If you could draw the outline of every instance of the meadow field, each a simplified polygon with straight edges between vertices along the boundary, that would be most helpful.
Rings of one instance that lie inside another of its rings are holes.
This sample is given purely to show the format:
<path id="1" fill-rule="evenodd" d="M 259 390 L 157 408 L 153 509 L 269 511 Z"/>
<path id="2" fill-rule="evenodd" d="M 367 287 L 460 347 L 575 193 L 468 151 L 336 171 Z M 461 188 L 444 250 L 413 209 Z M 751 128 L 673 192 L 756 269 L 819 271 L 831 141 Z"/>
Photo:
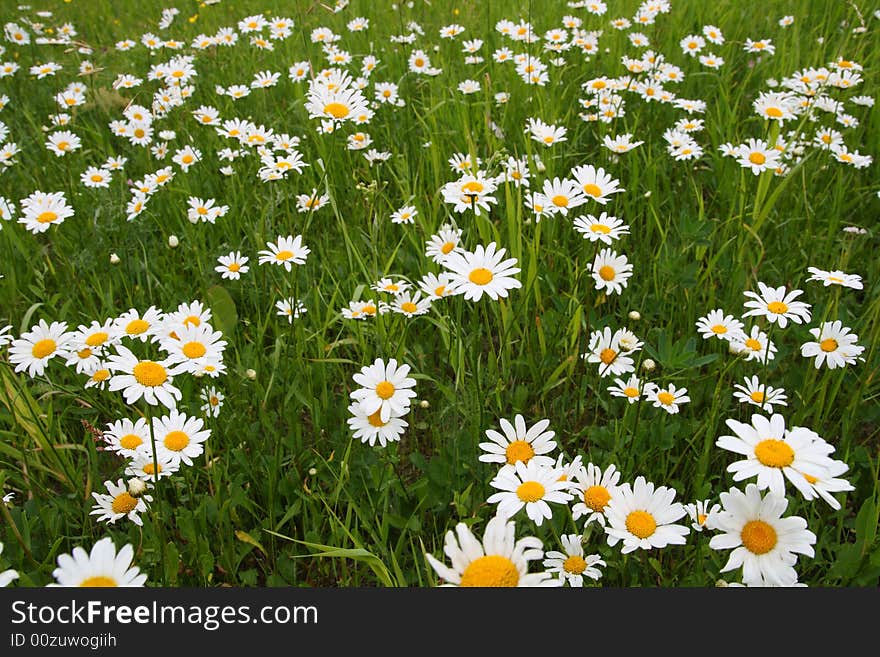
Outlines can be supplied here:
<path id="1" fill-rule="evenodd" d="M 880 584 L 880 360 L 880 181 L 876 173 L 880 7 L 869 1 L 560 0 L 225 0 L 219 1 L 3 0 L 0 23 L 0 586 L 324 587 L 541 586 L 622 587 L 806 586 L 867 587 Z"/>

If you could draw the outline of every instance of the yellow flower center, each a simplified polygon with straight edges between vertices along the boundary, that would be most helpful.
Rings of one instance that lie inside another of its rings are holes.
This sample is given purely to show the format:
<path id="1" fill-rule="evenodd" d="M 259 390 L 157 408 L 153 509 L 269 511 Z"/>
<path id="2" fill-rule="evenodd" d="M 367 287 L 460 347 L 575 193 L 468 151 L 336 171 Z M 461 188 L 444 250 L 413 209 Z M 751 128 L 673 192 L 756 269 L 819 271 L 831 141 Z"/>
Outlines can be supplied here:
<path id="1" fill-rule="evenodd" d="M 126 325 L 125 332 L 130 335 L 138 335 L 143 333 L 148 329 L 150 325 L 147 321 L 140 319 L 136 319 L 131 321 Z"/>
<path id="2" fill-rule="evenodd" d="M 766 439 L 755 445 L 755 455 L 761 464 L 770 467 L 782 468 L 788 466 L 793 462 L 795 455 L 794 451 L 788 444 L 781 440 L 773 439 Z"/>
<path id="3" fill-rule="evenodd" d="M 385 426 L 388 422 L 383 422 L 380 417 L 381 408 L 375 412 L 367 416 L 368 421 L 372 426 L 376 427 L 380 427 Z"/>
<path id="4" fill-rule="evenodd" d="M 775 107 L 768 107 L 765 111 L 766 115 L 773 118 L 779 118 L 783 116 L 783 112 L 779 108 Z"/>
<path id="5" fill-rule="evenodd" d="M 133 367 L 133 375 L 138 383 L 146 387 L 156 387 L 160 386 L 166 382 L 168 378 L 167 370 L 160 364 L 153 361 L 142 361 Z"/>
<path id="6" fill-rule="evenodd" d="M 462 185 L 462 191 L 471 194 L 475 194 L 484 191 L 484 185 L 477 181 L 470 181 Z"/>
<path id="7" fill-rule="evenodd" d="M 657 525 L 653 516 L 649 513 L 643 510 L 638 510 L 630 512 L 627 516 L 625 523 L 628 531 L 632 534 L 641 539 L 651 536 L 656 530 Z"/>
<path id="8" fill-rule="evenodd" d="M 349 113 L 349 108 L 344 104 L 337 102 L 331 102 L 324 106 L 324 113 L 328 114 L 337 119 L 344 119 Z"/>
<path id="9" fill-rule="evenodd" d="M 179 430 L 175 430 L 168 433 L 163 440 L 165 447 L 172 451 L 178 452 L 184 449 L 190 442 L 189 436 L 184 432 Z"/>
<path id="10" fill-rule="evenodd" d="M 698 514 L 697 517 L 697 522 L 700 526 L 704 525 L 707 519 L 707 515 L 705 514 Z"/>
<path id="11" fill-rule="evenodd" d="M 609 265 L 603 265 L 599 270 L 599 274 L 601 278 L 605 281 L 612 281 L 615 277 L 616 272 L 615 272 L 614 268 Z"/>
<path id="12" fill-rule="evenodd" d="M 219 405 L 219 398 L 215 396 L 210 396 L 209 401 L 210 405 L 215 406 Z"/>
<path id="13" fill-rule="evenodd" d="M 601 188 L 597 185 L 593 183 L 588 183 L 583 185 L 583 191 L 587 194 L 596 198 L 602 196 L 602 192 Z"/>
<path id="14" fill-rule="evenodd" d="M 107 380 L 110 376 L 110 371 L 107 369 L 98 369 L 91 375 L 91 380 L 97 383 Z"/>
<path id="15" fill-rule="evenodd" d="M 609 227 L 603 224 L 594 224 L 590 226 L 590 230 L 595 233 L 609 234 L 612 231 Z"/>
<path id="16" fill-rule="evenodd" d="M 612 363 L 616 358 L 618 354 L 615 350 L 608 348 L 604 348 L 600 353 L 600 360 L 603 364 L 608 365 Z"/>
<path id="17" fill-rule="evenodd" d="M 440 250 L 444 255 L 448 255 L 455 247 L 455 244 L 451 242 L 445 242 L 442 246 Z"/>
<path id="18" fill-rule="evenodd" d="M 788 307 L 784 302 L 774 301 L 767 304 L 767 309 L 771 312 L 775 314 L 783 314 L 788 311 Z"/>
<path id="19" fill-rule="evenodd" d="M 416 58 L 414 61 L 414 65 L 418 67 L 420 67 L 424 66 L 425 62 L 422 58 Z"/>
<path id="20" fill-rule="evenodd" d="M 775 529 L 771 525 L 764 521 L 760 520 L 753 520 L 746 523 L 741 531 L 741 539 L 744 547 L 754 554 L 760 555 L 768 553 L 774 548 L 777 543 L 777 534 Z"/>
<path id="21" fill-rule="evenodd" d="M 182 352 L 187 358 L 194 359 L 199 358 L 205 355 L 207 351 L 206 347 L 200 342 L 191 341 L 186 343 L 182 348 Z"/>
<path id="22" fill-rule="evenodd" d="M 475 268 L 469 275 L 469 280 L 474 284 L 482 286 L 486 285 L 492 281 L 494 277 L 491 271 L 485 268 Z"/>
<path id="23" fill-rule="evenodd" d="M 824 339 L 820 343 L 820 348 L 822 351 L 827 353 L 835 351 L 838 349 L 838 343 L 835 339 L 831 338 Z"/>
<path id="24" fill-rule="evenodd" d="M 563 563 L 562 567 L 566 572 L 577 575 L 583 573 L 587 566 L 586 561 L 581 557 L 577 555 L 571 555 Z"/>
<path id="25" fill-rule="evenodd" d="M 748 157 L 749 161 L 754 164 L 759 166 L 764 164 L 766 160 L 766 156 L 759 152 L 752 152 Z"/>
<path id="26" fill-rule="evenodd" d="M 32 347 L 32 355 L 34 358 L 41 359 L 51 355 L 56 350 L 57 346 L 56 342 L 52 339 L 47 338 L 37 341 Z"/>
<path id="27" fill-rule="evenodd" d="M 519 572 L 515 564 L 508 558 L 498 555 L 487 555 L 474 560 L 466 567 L 461 577 L 460 587 L 516 587 L 519 581 Z"/>
<path id="28" fill-rule="evenodd" d="M 287 250 L 283 250 L 278 252 L 275 256 L 277 260 L 281 261 L 285 261 L 291 259 L 294 255 L 291 251 Z"/>
<path id="29" fill-rule="evenodd" d="M 144 473 L 149 475 L 153 475 L 156 471 L 152 462 L 149 462 L 144 465 L 142 469 Z M 158 467 L 158 472 L 161 473 L 162 471 L 162 465 L 157 463 Z"/>
<path id="30" fill-rule="evenodd" d="M 36 222 L 43 224 L 54 222 L 58 217 L 57 213 L 50 211 L 46 211 L 39 214 L 36 218 Z"/>
<path id="31" fill-rule="evenodd" d="M 765 399 L 765 395 L 763 391 L 758 390 L 750 393 L 751 400 L 757 403 L 763 403 L 764 399 Z"/>
<path id="32" fill-rule="evenodd" d="M 394 385 L 390 382 L 385 380 L 376 385 L 376 393 L 378 397 L 384 400 L 390 399 L 394 394 L 396 390 Z"/>
<path id="33" fill-rule="evenodd" d="M 594 485 L 587 488 L 583 494 L 583 498 L 585 505 L 594 511 L 601 513 L 611 498 L 609 491 L 604 486 L 598 485 Z"/>
<path id="34" fill-rule="evenodd" d="M 745 346 L 754 351 L 761 351 L 762 347 L 761 343 L 755 338 L 748 338 L 745 342 Z"/>
<path id="35" fill-rule="evenodd" d="M 444 294 L 446 287 L 445 285 L 441 285 L 436 288 L 435 287 L 434 294 L 438 297 L 442 297 Z"/>
<path id="36" fill-rule="evenodd" d="M 113 578 L 105 576 L 95 576 L 84 579 L 79 585 L 79 587 L 116 587 L 118 586 L 117 582 Z"/>
<path id="37" fill-rule="evenodd" d="M 227 268 L 231 272 L 237 272 L 240 270 L 241 266 L 239 263 L 235 262 L 229 264 Z"/>
<path id="38" fill-rule="evenodd" d="M 93 174 L 90 178 L 92 182 L 98 183 L 103 181 L 104 177 L 98 174 Z"/>
<path id="39" fill-rule="evenodd" d="M 712 332 L 719 335 L 727 333 L 729 329 L 725 325 L 721 324 L 717 324 L 711 327 Z"/>
<path id="40" fill-rule="evenodd" d="M 401 304 L 401 309 L 408 313 L 412 313 L 416 312 L 418 308 L 415 303 L 408 301 Z"/>
<path id="41" fill-rule="evenodd" d="M 375 314 L 377 310 L 375 306 L 373 305 L 367 305 L 362 308 L 362 312 L 366 314 L 373 315 Z"/>
<path id="42" fill-rule="evenodd" d="M 557 207 L 567 207 L 569 202 L 568 196 L 563 195 L 554 195 L 551 200 Z"/>
<path id="43" fill-rule="evenodd" d="M 89 348 L 84 348 L 84 349 L 77 351 L 77 356 L 82 359 L 86 359 L 92 356 L 93 351 Z"/>
<path id="44" fill-rule="evenodd" d="M 808 474 L 804 473 L 802 473 L 804 477 L 810 484 L 814 484 L 818 482 L 818 478 Z"/>
<path id="45" fill-rule="evenodd" d="M 517 440 L 511 442 L 505 449 L 507 464 L 513 464 L 519 461 L 526 463 L 535 455 L 535 451 L 530 443 L 524 440 Z"/>
<path id="46" fill-rule="evenodd" d="M 524 502 L 529 503 L 535 502 L 543 498 L 545 492 L 545 488 L 540 482 L 532 481 L 522 483 L 517 489 L 516 493 L 519 499 Z"/>
<path id="47" fill-rule="evenodd" d="M 91 347 L 100 346 L 110 338 L 107 332 L 100 331 L 90 335 L 85 341 L 85 344 Z"/>
<path id="48" fill-rule="evenodd" d="M 669 405 L 673 404 L 674 400 L 674 395 L 666 391 L 658 393 L 657 397 L 660 402 L 664 405 Z"/>
<path id="49" fill-rule="evenodd" d="M 186 164 L 190 164 L 194 161 L 194 157 L 192 155 L 186 154 L 181 159 L 182 163 Z"/>
<path id="50" fill-rule="evenodd" d="M 626 387 L 623 392 L 627 397 L 632 398 L 637 398 L 639 395 L 639 389 L 632 387 Z"/>
<path id="51" fill-rule="evenodd" d="M 112 511 L 118 514 L 126 514 L 134 510 L 137 505 L 138 501 L 130 495 L 127 491 L 124 491 L 115 497 L 111 505 Z"/>
<path id="52" fill-rule="evenodd" d="M 129 450 L 133 450 L 143 444 L 143 441 L 141 437 L 135 434 L 126 434 L 120 438 L 120 444 L 124 449 Z"/>

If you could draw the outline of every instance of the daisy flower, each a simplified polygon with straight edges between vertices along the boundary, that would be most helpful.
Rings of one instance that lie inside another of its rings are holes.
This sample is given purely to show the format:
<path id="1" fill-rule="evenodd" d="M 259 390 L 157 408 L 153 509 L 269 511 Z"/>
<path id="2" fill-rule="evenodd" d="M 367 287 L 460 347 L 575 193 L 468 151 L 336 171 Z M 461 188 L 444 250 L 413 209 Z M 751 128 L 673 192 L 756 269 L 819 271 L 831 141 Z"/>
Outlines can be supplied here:
<path id="1" fill-rule="evenodd" d="M 55 355 L 66 359 L 69 355 L 68 348 L 73 334 L 67 331 L 67 322 L 53 322 L 49 325 L 45 320 L 41 319 L 38 324 L 32 327 L 30 331 L 23 333 L 20 338 L 13 340 L 8 349 L 9 362 L 15 365 L 14 372 L 27 371 L 28 377 L 42 376 L 48 363 Z"/>
<path id="2" fill-rule="evenodd" d="M 559 214 L 566 216 L 570 210 L 583 204 L 587 201 L 586 197 L 581 191 L 578 184 L 572 180 L 556 178 L 552 180 L 545 180 L 543 186 L 542 193 L 548 200 L 547 208 L 550 214 Z"/>
<path id="3" fill-rule="evenodd" d="M 591 462 L 574 474 L 570 491 L 575 495 L 574 499 L 579 500 L 572 505 L 572 519 L 576 521 L 581 517 L 586 516 L 585 526 L 595 521 L 604 527 L 606 522 L 605 512 L 611 499 L 617 495 L 621 474 L 612 463 L 603 470 Z"/>
<path id="4" fill-rule="evenodd" d="M 307 309 L 303 302 L 295 299 L 291 297 L 287 297 L 276 302 L 275 306 L 277 311 L 276 315 L 286 317 L 289 323 L 298 318 L 303 314 L 307 312 Z"/>
<path id="5" fill-rule="evenodd" d="M 425 314 L 429 311 L 432 301 L 431 297 L 422 298 L 422 292 L 418 291 L 412 292 L 407 291 L 396 294 L 391 302 L 381 302 L 379 307 L 385 311 L 389 311 L 401 314 L 407 317 Z"/>
<path id="6" fill-rule="evenodd" d="M 735 340 L 739 340 L 744 341 L 746 337 L 744 331 L 744 324 L 740 321 L 730 314 L 725 314 L 722 309 L 714 309 L 705 316 L 697 320 L 696 326 L 701 336 L 705 339 L 709 339 L 713 337 L 728 341 Z"/>
<path id="7" fill-rule="evenodd" d="M 499 424 L 503 433 L 491 429 L 484 431 L 489 441 L 478 443 L 483 453 L 477 459 L 483 462 L 513 465 L 519 462 L 527 464 L 533 461 L 544 466 L 554 466 L 554 459 L 547 455 L 555 449 L 558 444 L 553 440 L 555 432 L 547 429 L 550 424 L 550 419 L 543 419 L 528 428 L 522 415 L 517 413 L 512 423 L 504 418 L 499 419 Z"/>
<path id="8" fill-rule="evenodd" d="M 409 411 L 408 406 L 402 413 L 389 415 L 384 421 L 380 416 L 380 410 L 367 414 L 360 403 L 354 402 L 347 408 L 352 417 L 347 418 L 347 423 L 354 437 L 373 447 L 378 441 L 380 447 L 385 447 L 387 443 L 399 441 L 408 424 L 402 417 Z"/>
<path id="9" fill-rule="evenodd" d="M 268 250 L 262 250 L 257 253 L 261 256 L 258 260 L 259 264 L 271 263 L 283 266 L 288 273 L 292 268 L 292 264 L 303 265 L 311 250 L 303 244 L 301 234 L 294 237 L 289 235 L 288 237 L 278 236 L 277 243 L 267 242 Z"/>
<path id="10" fill-rule="evenodd" d="M 802 294 L 802 290 L 796 289 L 786 293 L 785 285 L 777 288 L 772 288 L 759 281 L 758 283 L 760 294 L 752 291 L 747 291 L 743 293 L 752 300 L 744 303 L 744 307 L 750 309 L 741 316 L 765 316 L 769 322 L 778 324 L 780 328 L 786 328 L 789 319 L 798 324 L 809 321 L 811 317 L 809 304 L 793 300 Z"/>
<path id="11" fill-rule="evenodd" d="M 684 505 L 688 517 L 692 520 L 691 527 L 694 531 L 702 532 L 704 528 L 713 529 L 713 516 L 721 510 L 721 505 L 716 503 L 712 504 L 710 500 L 698 500 L 698 501 Z"/>
<path id="12" fill-rule="evenodd" d="M 376 358 L 373 364 L 362 367 L 359 373 L 354 374 L 352 378 L 361 388 L 351 392 L 350 397 L 359 403 L 366 414 L 371 415 L 379 411 L 382 423 L 387 422 L 392 415 L 403 416 L 408 410 L 411 399 L 417 395 L 413 389 L 416 383 L 415 379 L 407 376 L 411 367 L 406 364 L 400 364 L 393 358 L 386 363 L 380 358 Z"/>
<path id="13" fill-rule="evenodd" d="M 177 365 L 181 371 L 193 373 L 199 370 L 204 364 L 222 361 L 223 355 L 227 342 L 222 340 L 223 334 L 204 322 L 198 324 L 182 322 L 178 324 L 174 322 L 173 336 L 166 337 L 160 342 L 160 346 L 167 354 L 167 363 L 171 365 Z"/>
<path id="14" fill-rule="evenodd" d="M 232 251 L 227 255 L 218 257 L 218 264 L 214 269 L 221 274 L 221 278 L 225 279 L 238 280 L 242 274 L 246 273 L 250 270 L 247 264 L 249 258 L 241 255 L 240 251 Z"/>
<path id="15" fill-rule="evenodd" d="M 612 333 L 611 327 L 605 327 L 601 330 L 592 331 L 587 353 L 581 356 L 586 358 L 588 362 L 599 364 L 599 373 L 602 377 L 610 375 L 619 376 L 631 372 L 635 369 L 633 359 L 627 355 L 632 351 L 621 345 L 621 338 L 624 334 L 619 330 Z"/>
<path id="16" fill-rule="evenodd" d="M 598 554 L 585 555 L 581 536 L 577 534 L 564 534 L 559 538 L 564 551 L 547 551 L 543 563 L 548 573 L 557 573 L 560 580 L 563 584 L 567 583 L 572 587 L 583 587 L 585 577 L 595 580 L 599 580 L 603 574 L 598 567 L 608 565 Z"/>
<path id="17" fill-rule="evenodd" d="M 649 550 L 653 548 L 661 548 L 671 544 L 685 545 L 689 528 L 683 525 L 673 523 L 687 514 L 682 503 L 672 502 L 676 494 L 675 489 L 663 486 L 657 487 L 651 482 L 647 482 L 643 476 L 638 476 L 632 486 L 628 482 L 621 485 L 616 494 L 608 503 L 605 513 L 606 520 L 605 529 L 608 545 L 613 547 L 619 542 L 624 542 L 621 551 L 624 554 L 640 549 Z"/>
<path id="18" fill-rule="evenodd" d="M 551 466 L 544 466 L 532 460 L 528 464 L 518 461 L 512 465 L 504 465 L 490 482 L 490 486 L 501 490 L 487 497 L 487 504 L 498 504 L 497 513 L 506 517 L 511 517 L 524 507 L 528 517 L 540 526 L 544 519 L 552 519 L 552 511 L 548 503 L 564 504 L 573 498 L 568 491 L 569 482 L 560 478 L 561 470 Z"/>
<path id="19" fill-rule="evenodd" d="M 380 292 L 384 292 L 394 294 L 399 294 L 409 289 L 410 283 L 403 280 L 396 280 L 388 277 L 384 277 L 371 285 L 371 289 Z"/>
<path id="20" fill-rule="evenodd" d="M 529 118 L 526 129 L 532 139 L 542 144 L 547 148 L 559 142 L 566 141 L 566 128 L 562 126 L 557 126 L 548 124 L 539 119 Z"/>
<path id="21" fill-rule="evenodd" d="M 418 212 L 414 206 L 403 206 L 392 213 L 390 218 L 391 218 L 392 223 L 401 224 L 410 224 L 414 223 L 414 219 Z"/>
<path id="22" fill-rule="evenodd" d="M 854 289 L 863 289 L 861 276 L 854 274 L 848 274 L 838 270 L 827 271 L 819 269 L 815 267 L 808 267 L 808 272 L 812 275 L 806 280 L 811 281 L 817 281 L 822 282 L 825 287 L 832 285 L 838 285 Z"/>
<path id="23" fill-rule="evenodd" d="M 614 153 L 625 153 L 630 151 L 644 143 L 643 141 L 633 141 L 631 133 L 621 134 L 613 137 L 606 135 L 603 139 L 603 144 L 606 148 Z"/>
<path id="24" fill-rule="evenodd" d="M 830 369 L 856 364 L 860 354 L 864 351 L 864 347 L 857 344 L 858 336 L 847 327 L 843 326 L 839 319 L 832 322 L 824 322 L 818 327 L 809 329 L 815 340 L 803 344 L 800 349 L 803 357 L 807 358 L 815 357 L 814 365 L 818 370 L 824 363 Z"/>
<path id="25" fill-rule="evenodd" d="M 632 265 L 628 261 L 625 254 L 619 255 L 611 249 L 604 248 L 597 254 L 593 264 L 587 265 L 595 282 L 595 289 L 603 291 L 607 294 L 617 293 L 621 295 L 623 288 L 628 286 L 628 280 L 632 275 Z"/>
<path id="26" fill-rule="evenodd" d="M 419 287 L 432 301 L 446 297 L 454 294 L 450 286 L 451 280 L 451 276 L 447 273 L 442 273 L 438 275 L 429 272 L 422 277 L 418 283 Z"/>
<path id="27" fill-rule="evenodd" d="M 108 424 L 107 429 L 102 432 L 102 437 L 106 444 L 105 449 L 111 451 L 128 458 L 132 458 L 139 453 L 145 453 L 151 449 L 150 429 L 145 418 L 139 418 L 133 422 L 129 419 L 125 418 Z"/>
<path id="28" fill-rule="evenodd" d="M 806 480 L 816 495 L 824 500 L 835 510 L 841 510 L 841 503 L 834 497 L 832 493 L 856 490 L 854 486 L 847 481 L 838 477 L 848 471 L 849 467 L 847 463 L 837 460 L 832 460 L 825 475 L 821 477 L 814 477 L 809 475 L 805 475 Z"/>
<path id="29" fill-rule="evenodd" d="M 746 360 L 756 360 L 762 363 L 774 359 L 777 349 L 774 343 L 768 339 L 767 334 L 760 330 L 758 326 L 753 326 L 750 331 L 730 340 L 730 347 L 733 352 L 744 356 Z"/>
<path id="30" fill-rule="evenodd" d="M 113 323 L 114 333 L 114 338 L 124 337 L 137 339 L 142 342 L 151 341 L 158 341 L 157 330 L 164 321 L 164 313 L 153 305 L 142 314 L 133 307 L 115 319 Z"/>
<path id="31" fill-rule="evenodd" d="M 746 144 L 739 145 L 736 149 L 735 157 L 738 157 L 738 163 L 743 167 L 751 170 L 754 175 L 758 175 L 765 171 L 775 169 L 780 163 L 780 153 L 762 140 L 750 138 Z"/>
<path id="32" fill-rule="evenodd" d="M 529 561 L 541 561 L 544 557 L 543 543 L 539 538 L 531 536 L 515 539 L 515 522 L 496 514 L 486 525 L 481 542 L 476 538 L 466 523 L 457 523 L 454 534 L 451 530 L 445 534 L 444 551 L 451 561 L 451 567 L 444 564 L 429 553 L 425 553 L 425 558 L 440 578 L 445 582 L 444 586 L 475 587 L 509 587 L 560 586 L 562 581 L 547 572 L 528 573 Z"/>
<path id="33" fill-rule="evenodd" d="M 66 155 L 74 150 L 78 150 L 81 146 L 81 140 L 75 133 L 68 131 L 61 131 L 50 134 L 45 144 L 46 148 L 52 152 L 58 157 Z"/>
<path id="34" fill-rule="evenodd" d="M 520 268 L 514 266 L 517 262 L 516 258 L 503 259 L 506 252 L 504 248 L 496 249 L 496 243 L 492 242 L 488 246 L 478 245 L 474 252 L 451 252 L 442 263 L 451 273 L 451 285 L 455 293 L 463 293 L 466 300 L 479 301 L 484 294 L 493 300 L 507 297 L 509 290 L 523 287 L 521 282 L 512 276 L 520 272 Z"/>
<path id="35" fill-rule="evenodd" d="M 674 414 L 679 413 L 679 405 L 686 403 L 691 401 L 686 388 L 681 388 L 677 389 L 674 384 L 669 383 L 666 389 L 657 386 L 653 386 L 645 392 L 646 396 L 646 400 L 652 403 L 654 407 L 661 407 L 669 413 Z"/>
<path id="36" fill-rule="evenodd" d="M 616 217 L 607 215 L 607 212 L 602 212 L 598 218 L 591 214 L 584 216 L 580 216 L 574 219 L 573 226 L 576 231 L 582 234 L 584 239 L 588 239 L 591 242 L 600 241 L 607 245 L 611 245 L 613 241 L 620 239 L 625 234 L 629 234 L 629 226 Z"/>
<path id="37" fill-rule="evenodd" d="M 797 560 L 797 555 L 814 556 L 813 546 L 816 541 L 816 535 L 807 529 L 807 523 L 803 518 L 796 516 L 781 517 L 788 505 L 788 499 L 769 491 L 763 498 L 756 484 L 748 484 L 744 492 L 734 487 L 719 495 L 723 510 L 714 515 L 714 527 L 719 533 L 710 539 L 709 546 L 716 550 L 732 550 L 729 559 L 720 572 L 727 572 L 742 567 L 742 581 L 747 585 L 764 585 L 791 586 L 797 582 L 798 576 L 793 566 Z"/>
<path id="38" fill-rule="evenodd" d="M 214 386 L 210 386 L 200 391 L 199 397 L 204 403 L 200 406 L 200 410 L 208 417 L 218 417 L 225 398 L 223 394 Z"/>
<path id="39" fill-rule="evenodd" d="M 742 403 L 747 403 L 771 410 L 774 404 L 782 406 L 787 406 L 787 398 L 783 389 L 761 384 L 757 376 L 745 377 L 744 378 L 744 384 L 735 384 L 734 398 Z"/>
<path id="40" fill-rule="evenodd" d="M 731 419 L 726 420 L 727 427 L 736 435 L 721 435 L 715 442 L 716 446 L 746 457 L 727 466 L 727 471 L 733 474 L 734 482 L 756 477 L 758 490 L 768 489 L 776 495 L 785 497 L 786 479 L 808 499 L 812 499 L 813 493 L 805 477 L 810 476 L 818 479 L 826 476 L 831 463 L 829 455 L 834 448 L 809 429 L 797 427 L 787 431 L 783 415 L 773 413 L 769 418 L 753 413 L 750 425 Z"/>
<path id="41" fill-rule="evenodd" d="M 193 460 L 202 454 L 204 450 L 204 443 L 211 435 L 210 429 L 204 429 L 204 424 L 202 418 L 190 417 L 172 408 L 169 415 L 153 419 L 153 431 L 157 446 L 161 456 L 167 456 L 172 461 L 192 466 Z"/>
<path id="42" fill-rule="evenodd" d="M 64 191 L 48 193 L 35 191 L 26 198 L 21 200 L 21 211 L 22 215 L 17 222 L 24 224 L 26 229 L 35 234 L 47 231 L 51 225 L 61 224 L 65 219 L 74 215 L 74 209 L 67 205 Z"/>
<path id="43" fill-rule="evenodd" d="M 72 554 L 62 554 L 57 557 L 57 568 L 52 572 L 55 582 L 46 586 L 53 587 L 143 587 L 147 578 L 132 562 L 134 550 L 131 544 L 126 544 L 118 553 L 111 537 L 106 537 L 96 542 L 89 553 L 79 546 L 74 548 Z"/>
<path id="44" fill-rule="evenodd" d="M 112 179 L 112 173 L 108 170 L 93 166 L 89 166 L 80 176 L 81 181 L 86 187 L 93 188 L 108 188 Z"/>
<path id="45" fill-rule="evenodd" d="M 643 384 L 637 375 L 633 374 L 625 381 L 619 378 L 614 378 L 614 385 L 608 387 L 609 393 L 613 396 L 626 398 L 630 404 L 634 403 L 640 399 L 642 394 L 651 390 L 654 384 L 646 382 L 643 390 Z"/>
<path id="46" fill-rule="evenodd" d="M 175 474 L 180 468 L 180 459 L 172 456 L 169 452 L 157 450 L 155 462 L 151 451 L 137 452 L 130 460 L 124 472 L 126 476 L 139 478 L 145 481 L 152 481 Z"/>
<path id="47" fill-rule="evenodd" d="M 166 361 L 141 360 L 123 345 L 116 345 L 117 354 L 108 356 L 108 366 L 114 373 L 109 382 L 109 390 L 113 391 L 122 390 L 126 403 L 133 404 L 143 397 L 146 403 L 153 405 L 161 404 L 172 409 L 182 397 L 180 390 L 172 385 L 174 376 L 185 370 L 185 364 L 176 364 Z"/>
<path id="48" fill-rule="evenodd" d="M 104 482 L 108 494 L 93 492 L 92 495 L 96 502 L 89 515 L 97 515 L 97 522 L 106 521 L 111 524 L 122 518 L 126 517 L 138 526 L 144 526 L 139 514 L 148 512 L 147 502 L 152 502 L 152 496 L 144 494 L 135 498 L 129 492 L 126 482 L 120 478 L 115 484 L 109 480 Z"/>
<path id="49" fill-rule="evenodd" d="M 593 200 L 604 205 L 611 199 L 607 198 L 612 194 L 626 191 L 619 187 L 619 181 L 612 178 L 602 167 L 597 168 L 592 165 L 582 165 L 572 169 L 571 174 L 586 195 Z"/>

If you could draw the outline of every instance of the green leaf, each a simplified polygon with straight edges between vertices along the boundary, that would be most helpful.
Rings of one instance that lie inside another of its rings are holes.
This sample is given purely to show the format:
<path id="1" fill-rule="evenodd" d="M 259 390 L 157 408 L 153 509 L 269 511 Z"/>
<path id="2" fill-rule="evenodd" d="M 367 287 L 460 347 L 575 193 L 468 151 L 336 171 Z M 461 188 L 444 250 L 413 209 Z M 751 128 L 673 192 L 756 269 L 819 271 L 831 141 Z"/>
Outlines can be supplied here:
<path id="1" fill-rule="evenodd" d="M 235 530 L 235 535 L 237 539 L 245 543 L 253 546 L 260 550 L 266 556 L 266 551 L 260 543 L 248 533 L 242 530 Z"/>
<path id="2" fill-rule="evenodd" d="M 238 321 L 238 316 L 235 304 L 232 298 L 226 289 L 218 285 L 214 285 L 206 291 L 206 300 L 212 311 L 213 318 L 213 322 L 220 331 L 227 337 L 231 336 L 234 331 Z"/>

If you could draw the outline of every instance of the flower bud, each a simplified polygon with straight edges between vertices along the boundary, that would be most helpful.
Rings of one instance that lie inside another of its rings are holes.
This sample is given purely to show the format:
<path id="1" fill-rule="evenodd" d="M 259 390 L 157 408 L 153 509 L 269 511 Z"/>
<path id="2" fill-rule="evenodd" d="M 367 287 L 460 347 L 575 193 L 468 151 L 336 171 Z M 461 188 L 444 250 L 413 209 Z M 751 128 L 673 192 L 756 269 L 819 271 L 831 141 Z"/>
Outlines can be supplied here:
<path id="1" fill-rule="evenodd" d="M 146 490 L 146 483 L 142 479 L 135 477 L 128 480 L 128 491 L 132 498 L 136 498 L 140 497 Z"/>
<path id="2" fill-rule="evenodd" d="M 635 310 L 633 310 L 629 312 L 628 316 L 630 320 L 637 321 L 641 319 L 641 316 L 639 312 Z"/>
<path id="3" fill-rule="evenodd" d="M 168 246 L 171 248 L 176 248 L 179 244 L 179 240 L 177 236 L 172 234 L 173 235 L 169 235 L 168 240 Z"/>
<path id="4" fill-rule="evenodd" d="M 646 371 L 653 371 L 656 367 L 655 361 L 649 358 L 650 359 L 645 359 L 642 363 L 642 368 Z"/>
<path id="5" fill-rule="evenodd" d="M 257 376 L 257 374 L 255 370 L 250 368 L 246 370 L 246 377 L 251 380 L 255 380 Z"/>
<path id="6" fill-rule="evenodd" d="M 120 258 L 115 252 L 110 254 L 110 262 L 112 265 L 116 265 L 120 263 Z"/>

